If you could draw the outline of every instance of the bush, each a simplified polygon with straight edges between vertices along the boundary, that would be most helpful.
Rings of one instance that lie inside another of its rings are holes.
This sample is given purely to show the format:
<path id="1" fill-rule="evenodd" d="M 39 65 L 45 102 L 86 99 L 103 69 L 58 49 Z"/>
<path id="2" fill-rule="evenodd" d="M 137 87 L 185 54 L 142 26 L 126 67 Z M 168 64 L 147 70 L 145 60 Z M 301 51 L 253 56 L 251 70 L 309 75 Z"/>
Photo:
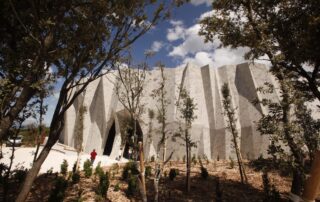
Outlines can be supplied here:
<path id="1" fill-rule="evenodd" d="M 73 184 L 77 184 L 80 180 L 80 176 L 79 172 L 74 172 L 72 175 L 72 182 Z"/>
<path id="2" fill-rule="evenodd" d="M 265 170 L 263 170 L 262 178 L 263 182 L 263 186 L 264 196 L 263 202 L 271 202 L 280 201 L 281 197 L 280 198 L 279 190 L 278 192 L 274 185 L 271 185 L 269 180 L 267 171 Z"/>
<path id="3" fill-rule="evenodd" d="M 145 169 L 145 177 L 150 177 L 152 174 L 152 170 L 151 166 L 146 166 Z"/>
<path id="4" fill-rule="evenodd" d="M 84 162 L 84 166 L 83 166 L 85 174 L 85 177 L 89 178 L 92 174 L 92 165 L 90 160 L 88 159 Z"/>
<path id="5" fill-rule="evenodd" d="M 232 157 L 229 157 L 230 162 L 229 163 L 229 168 L 232 169 L 234 168 L 235 164 L 235 163 Z"/>
<path id="6" fill-rule="evenodd" d="M 64 176 L 66 176 L 68 169 L 68 164 L 67 160 L 64 159 L 63 162 L 60 167 L 60 173 Z"/>
<path id="7" fill-rule="evenodd" d="M 170 169 L 169 174 L 169 178 L 172 182 L 176 176 L 179 175 L 179 171 L 176 169 Z"/>
<path id="8" fill-rule="evenodd" d="M 132 176 L 130 175 L 135 175 L 139 174 L 139 169 L 138 171 L 137 163 L 132 161 L 128 161 L 130 162 L 126 163 L 125 167 L 123 169 L 122 175 L 122 179 L 125 180 L 129 179 Z"/>
<path id="9" fill-rule="evenodd" d="M 23 182 L 26 177 L 28 170 L 29 169 L 25 169 L 21 168 L 23 169 L 18 169 L 13 171 L 13 178 L 16 182 L 21 183 Z"/>
<path id="10" fill-rule="evenodd" d="M 74 174 L 77 170 L 77 160 L 73 165 L 72 171 Z"/>
<path id="11" fill-rule="evenodd" d="M 155 160 L 154 154 L 152 157 L 151 155 L 151 162 L 154 162 Z"/>
<path id="12" fill-rule="evenodd" d="M 207 179 L 209 175 L 207 169 L 206 168 L 202 166 L 201 169 L 201 176 L 203 179 Z"/>
<path id="13" fill-rule="evenodd" d="M 137 182 L 138 184 L 138 180 L 136 176 L 130 176 L 129 180 L 128 181 L 128 187 L 126 191 L 126 193 L 129 197 L 130 196 L 134 195 L 137 191 L 138 187 Z"/>
<path id="14" fill-rule="evenodd" d="M 98 163 L 95 169 L 95 175 L 101 176 L 99 175 L 104 174 L 104 172 L 102 168 L 101 167 L 101 162 L 98 162 Z"/>
<path id="15" fill-rule="evenodd" d="M 109 174 L 107 171 L 106 173 L 102 172 L 101 174 L 100 172 L 99 179 L 99 183 L 97 191 L 97 194 L 102 196 L 102 197 L 106 198 L 108 189 L 110 184 L 109 179 Z"/>
<path id="16" fill-rule="evenodd" d="M 193 155 L 191 160 L 194 165 L 198 164 L 197 163 L 197 160 L 195 154 Z"/>
<path id="17" fill-rule="evenodd" d="M 116 192 L 120 190 L 120 186 L 118 182 L 114 187 L 114 191 Z"/>
<path id="18" fill-rule="evenodd" d="M 55 185 L 51 192 L 49 199 L 49 202 L 62 202 L 65 195 L 65 191 L 67 187 L 67 181 L 62 177 L 58 177 L 55 182 Z"/>

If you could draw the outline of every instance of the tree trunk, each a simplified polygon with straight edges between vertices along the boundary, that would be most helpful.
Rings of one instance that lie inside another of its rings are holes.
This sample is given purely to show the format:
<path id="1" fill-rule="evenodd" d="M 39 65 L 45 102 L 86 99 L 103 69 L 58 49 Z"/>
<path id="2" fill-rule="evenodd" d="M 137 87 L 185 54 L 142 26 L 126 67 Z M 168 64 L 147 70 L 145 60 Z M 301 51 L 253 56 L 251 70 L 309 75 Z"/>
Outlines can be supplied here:
<path id="1" fill-rule="evenodd" d="M 163 144 L 163 158 L 162 159 L 164 163 L 166 159 L 166 149 L 167 151 L 166 144 L 166 140 L 164 135 Z"/>
<path id="2" fill-rule="evenodd" d="M 154 201 L 157 202 L 159 201 L 159 183 L 161 175 L 161 169 L 159 164 L 156 164 L 155 174 L 154 181 L 155 194 Z"/>
<path id="3" fill-rule="evenodd" d="M 187 163 L 186 167 L 187 171 L 186 175 L 187 173 L 186 184 L 186 190 L 188 194 L 190 191 L 190 170 L 191 166 L 190 155 L 191 157 L 190 152 L 190 146 L 188 142 L 187 141 L 186 146 L 187 159 Z"/>
<path id="4" fill-rule="evenodd" d="M 38 158 L 34 163 L 31 169 L 29 170 L 25 180 L 23 184 L 19 194 L 16 199 L 16 202 L 24 202 L 27 198 L 28 194 L 30 191 L 33 183 L 36 178 L 42 165 L 49 153 L 54 143 L 49 143 L 53 141 L 48 141 L 47 143 L 41 152 Z"/>
<path id="5" fill-rule="evenodd" d="M 310 175 L 310 176 L 306 181 L 304 189 L 302 198 L 306 200 L 307 201 L 311 201 L 315 200 L 315 199 L 319 193 L 320 183 L 320 171 L 319 173 L 320 167 L 320 151 L 316 151 L 314 155 L 314 160 L 311 168 Z"/>
<path id="6" fill-rule="evenodd" d="M 6 116 L 1 118 L 0 121 L 0 138 L 1 140 L 3 136 L 7 134 L 8 131 L 12 125 L 13 121 L 17 118 L 18 115 L 21 111 L 27 104 L 32 97 L 36 92 L 36 90 L 30 87 L 26 86 L 27 87 L 24 87 L 21 93 L 14 106 L 8 113 Z"/>
<path id="7" fill-rule="evenodd" d="M 140 176 L 141 186 L 140 190 L 142 197 L 143 201 L 146 202 L 147 202 L 146 186 L 145 181 L 145 174 L 144 157 L 143 148 L 143 144 L 140 140 L 139 145 L 139 151 L 140 167 Z"/>

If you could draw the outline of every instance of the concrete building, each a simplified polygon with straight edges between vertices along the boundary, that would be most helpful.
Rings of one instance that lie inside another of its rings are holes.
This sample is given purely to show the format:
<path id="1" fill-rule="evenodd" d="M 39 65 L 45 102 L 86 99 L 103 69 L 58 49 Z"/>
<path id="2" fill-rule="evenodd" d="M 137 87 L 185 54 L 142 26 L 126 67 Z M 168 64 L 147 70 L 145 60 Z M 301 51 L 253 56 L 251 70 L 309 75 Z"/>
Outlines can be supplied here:
<path id="1" fill-rule="evenodd" d="M 256 121 L 266 112 L 263 106 L 251 104 L 254 99 L 262 96 L 255 90 L 266 82 L 276 85 L 275 80 L 264 65 L 258 64 L 245 63 L 237 65 L 231 65 L 215 68 L 207 66 L 200 67 L 190 64 L 183 67 L 171 68 L 165 68 L 164 73 L 167 80 L 165 87 L 167 93 L 167 97 L 170 101 L 167 118 L 168 126 L 167 155 L 174 151 L 173 159 L 182 159 L 185 154 L 185 149 L 180 139 L 171 137 L 179 128 L 180 115 L 175 104 L 179 94 L 179 87 L 182 86 L 187 89 L 197 105 L 196 116 L 190 131 L 192 138 L 198 146 L 192 149 L 192 155 L 201 156 L 205 155 L 208 159 L 226 159 L 236 156 L 232 145 L 230 132 L 226 128 L 228 123 L 223 114 L 221 87 L 225 83 L 229 84 L 233 105 L 236 110 L 240 149 L 243 157 L 251 159 L 256 158 L 260 155 L 266 155 L 269 142 L 268 138 L 259 134 L 256 130 Z M 75 135 L 76 127 L 79 123 L 79 112 L 80 106 L 85 106 L 87 110 L 84 115 L 83 126 L 83 148 L 85 152 L 91 152 L 93 148 L 100 154 L 104 154 L 115 158 L 123 153 L 124 147 L 121 143 L 121 134 L 126 133 L 123 131 L 125 120 L 129 118 L 128 113 L 119 101 L 115 91 L 116 73 L 115 71 L 91 83 L 85 92 L 74 103 L 66 113 L 65 126 L 59 141 L 70 146 L 74 146 L 76 141 Z M 143 136 L 146 159 L 156 154 L 157 146 L 161 135 L 158 131 L 161 126 L 153 119 L 153 128 L 151 136 L 149 130 L 149 120 L 147 109 L 152 109 L 156 112 L 157 101 L 150 96 L 153 89 L 157 88 L 160 77 L 160 69 L 154 69 L 148 73 L 141 102 L 145 104 L 146 113 L 142 114 L 138 124 L 138 130 Z M 277 100 L 278 96 L 275 92 L 270 98 Z"/>

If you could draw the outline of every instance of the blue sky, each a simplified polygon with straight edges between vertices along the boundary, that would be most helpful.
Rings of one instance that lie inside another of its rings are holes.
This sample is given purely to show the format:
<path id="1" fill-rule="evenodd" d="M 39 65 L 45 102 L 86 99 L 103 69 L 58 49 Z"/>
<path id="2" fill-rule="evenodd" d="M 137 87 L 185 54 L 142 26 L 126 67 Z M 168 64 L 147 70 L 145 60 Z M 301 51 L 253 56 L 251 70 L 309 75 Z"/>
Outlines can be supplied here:
<path id="1" fill-rule="evenodd" d="M 228 64 L 236 64 L 244 61 L 243 55 L 247 48 L 229 49 L 231 48 L 217 48 L 220 44 L 219 40 L 217 40 L 212 43 L 204 43 L 203 38 L 197 35 L 200 28 L 198 21 L 204 16 L 210 15 L 211 11 L 211 0 L 191 0 L 190 3 L 186 4 L 181 7 L 177 8 L 173 11 L 170 19 L 159 23 L 158 25 L 135 42 L 135 43 L 132 47 L 133 57 L 136 62 L 143 60 L 145 50 L 153 50 L 156 54 L 149 60 L 150 66 L 154 66 L 156 62 L 161 61 L 167 67 L 173 68 L 190 62 L 200 66 L 209 64 L 213 69 Z M 59 84 L 58 82 L 54 95 L 47 98 L 45 102 L 48 106 L 48 110 L 44 120 L 45 125 L 50 125 L 51 120 L 58 96 L 59 88 Z"/>

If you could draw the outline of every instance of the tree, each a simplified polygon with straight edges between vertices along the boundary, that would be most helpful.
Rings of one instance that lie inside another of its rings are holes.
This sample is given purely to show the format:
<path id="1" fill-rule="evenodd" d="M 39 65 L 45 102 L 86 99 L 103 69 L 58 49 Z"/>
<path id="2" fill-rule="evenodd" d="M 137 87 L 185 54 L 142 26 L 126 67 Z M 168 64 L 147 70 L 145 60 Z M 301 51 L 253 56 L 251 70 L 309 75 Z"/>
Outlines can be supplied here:
<path id="1" fill-rule="evenodd" d="M 94 2 L 83 1 L 47 2 L 32 2 L 32 4 L 9 1 L 5 8 L 1 7 L 6 13 L 13 10 L 10 14 L 23 36 L 16 38 L 8 36 L 8 31 L 4 32 L 5 37 L 10 38 L 9 42 L 1 41 L 3 48 L 1 53 L 1 82 L 8 83 L 19 93 L 14 93 L 15 100 L 6 101 L 10 96 L 6 93 L 2 101 L 4 108 L 9 108 L 4 115 L 9 118 L 0 120 L 5 123 L 0 128 L 7 128 L 11 120 L 15 118 L 14 112 L 19 111 L 18 105 L 25 106 L 36 91 L 39 83 L 46 83 L 48 78 L 59 78 L 62 83 L 60 93 L 50 126 L 48 141 L 28 173 L 16 201 L 25 201 L 35 178 L 39 171 L 42 164 L 48 155 L 52 147 L 57 141 L 64 126 L 64 116 L 66 111 L 91 82 L 105 74 L 116 64 L 123 55 L 126 49 L 160 20 L 164 17 L 166 9 L 163 4 L 158 4 L 154 1 L 136 1 L 132 2 L 122 1 L 101 1 Z M 20 48 L 9 46 L 12 41 L 22 42 L 21 58 L 12 53 Z M 4 25 L 10 24 L 5 30 L 14 27 L 9 23 L 12 18 L 7 18 L 6 15 L 1 15 L 1 20 L 5 21 Z M 149 16 L 146 11 L 147 6 L 154 10 Z M 15 85 L 16 79 L 21 79 L 21 85 Z M 46 76 L 51 66 L 51 76 Z M 12 56 L 14 60 L 14 65 L 10 65 Z M 18 66 L 25 60 L 24 66 Z M 24 74 L 18 74 L 22 69 Z M 37 52 L 25 50 L 37 50 Z M 5 130 L 1 129 L 1 134 Z M 15 69 L 16 65 L 20 68 Z M 18 75 L 14 75 L 16 71 Z"/>
<path id="2" fill-rule="evenodd" d="M 166 78 L 164 74 L 164 65 L 160 63 L 159 64 L 160 74 L 160 79 L 159 84 L 158 82 L 159 87 L 153 90 L 151 96 L 156 99 L 156 101 L 160 104 L 157 106 L 157 120 L 158 122 L 161 126 L 160 132 L 161 134 L 161 138 L 159 142 L 159 148 L 163 147 L 162 148 L 162 162 L 165 162 L 166 158 L 166 142 L 168 137 L 167 136 L 168 131 L 167 130 L 167 114 L 168 104 L 169 106 L 171 100 L 167 99 L 167 92 L 165 89 Z"/>
<path id="3" fill-rule="evenodd" d="M 197 118 L 194 112 L 197 108 L 193 98 L 191 98 L 189 93 L 185 88 L 181 88 L 180 91 L 178 100 L 176 104 L 179 110 L 180 114 L 180 118 L 184 120 L 183 126 L 179 126 L 180 130 L 175 136 L 179 137 L 184 141 L 186 150 L 186 160 L 187 158 L 186 165 L 187 174 L 186 183 L 186 191 L 190 193 L 191 181 L 190 177 L 191 167 L 191 149 L 192 147 L 196 147 L 196 143 L 192 141 L 191 135 L 189 130 L 190 130 L 192 126 L 192 122 Z"/>
<path id="4" fill-rule="evenodd" d="M 223 97 L 223 101 L 224 115 L 226 116 L 228 123 L 227 127 L 230 131 L 232 135 L 232 140 L 233 144 L 236 154 L 239 170 L 240 175 L 241 179 L 241 183 L 247 183 L 247 178 L 244 165 L 242 159 L 238 143 L 238 132 L 236 126 L 235 110 L 232 106 L 232 102 L 229 88 L 227 83 L 224 83 L 222 87 L 221 92 Z"/>
<path id="5" fill-rule="evenodd" d="M 161 77 L 160 75 L 160 80 L 158 83 L 158 88 L 154 89 L 151 95 L 153 99 L 154 97 L 159 104 L 155 107 L 157 107 L 157 120 L 161 127 L 160 131 L 161 137 L 157 147 L 157 154 L 155 168 L 155 176 L 154 181 L 156 195 L 155 193 L 155 201 L 158 201 L 159 183 L 162 173 L 166 164 L 171 158 L 173 153 L 172 152 L 166 160 L 166 142 L 168 138 L 167 135 L 168 132 L 167 127 L 167 110 L 170 103 L 170 101 L 167 97 L 167 92 L 165 89 L 166 80 L 167 80 L 164 74 L 164 65 L 160 63 L 159 62 L 159 66 Z M 161 161 L 162 161 L 159 165 L 158 161 L 158 157 L 161 149 L 162 147 L 162 157 Z"/>
<path id="6" fill-rule="evenodd" d="M 137 125 L 140 117 L 144 110 L 144 106 L 141 100 L 146 79 L 146 75 L 148 68 L 147 63 L 143 62 L 142 64 L 134 65 L 130 56 L 117 65 L 117 77 L 115 85 L 116 92 L 118 99 L 129 113 L 130 115 L 130 119 L 128 124 L 128 128 L 134 133 L 126 135 L 126 143 L 128 143 L 133 150 L 133 159 L 138 159 L 139 154 L 140 166 L 140 178 L 139 176 L 140 190 L 143 201 L 147 201 L 146 187 L 145 180 L 145 172 L 143 150 L 143 135 L 137 133 Z M 130 140 L 133 139 L 133 141 Z"/>
<path id="7" fill-rule="evenodd" d="M 318 11 L 320 8 L 320 2 L 316 0 L 307 1 L 301 0 L 286 0 L 282 1 L 274 0 L 263 1 L 255 0 L 235 0 L 231 1 L 223 0 L 218 0 L 213 2 L 213 11 L 211 15 L 201 20 L 202 29 L 198 34 L 206 36 L 206 41 L 213 41 L 216 37 L 221 40 L 223 46 L 240 47 L 247 47 L 251 50 L 245 54 L 247 59 L 258 59 L 265 55 L 272 64 L 271 71 L 277 75 L 281 69 L 291 72 L 291 76 L 299 78 L 297 87 L 313 94 L 320 101 L 319 77 L 320 59 L 320 40 L 318 39 L 320 22 L 318 15 Z"/>
<path id="8" fill-rule="evenodd" d="M 259 101 L 263 105 L 268 109 L 268 114 L 263 115 L 261 119 L 258 122 L 258 131 L 260 131 L 262 135 L 268 135 L 271 141 L 268 152 L 273 158 L 274 163 L 277 164 L 284 162 L 288 165 L 293 175 L 293 179 L 291 187 L 291 192 L 297 195 L 301 195 L 302 188 L 308 168 L 304 159 L 310 159 L 311 162 L 314 158 L 313 154 L 318 149 L 320 138 L 320 129 L 319 120 L 314 120 L 311 115 L 311 111 L 306 106 L 308 99 L 308 97 L 305 92 L 301 92 L 294 87 L 292 80 L 287 79 L 283 80 L 279 80 L 281 96 L 279 102 L 265 98 Z M 273 93 L 275 89 L 273 85 L 266 83 L 265 86 L 258 89 L 262 94 L 266 94 Z"/>

